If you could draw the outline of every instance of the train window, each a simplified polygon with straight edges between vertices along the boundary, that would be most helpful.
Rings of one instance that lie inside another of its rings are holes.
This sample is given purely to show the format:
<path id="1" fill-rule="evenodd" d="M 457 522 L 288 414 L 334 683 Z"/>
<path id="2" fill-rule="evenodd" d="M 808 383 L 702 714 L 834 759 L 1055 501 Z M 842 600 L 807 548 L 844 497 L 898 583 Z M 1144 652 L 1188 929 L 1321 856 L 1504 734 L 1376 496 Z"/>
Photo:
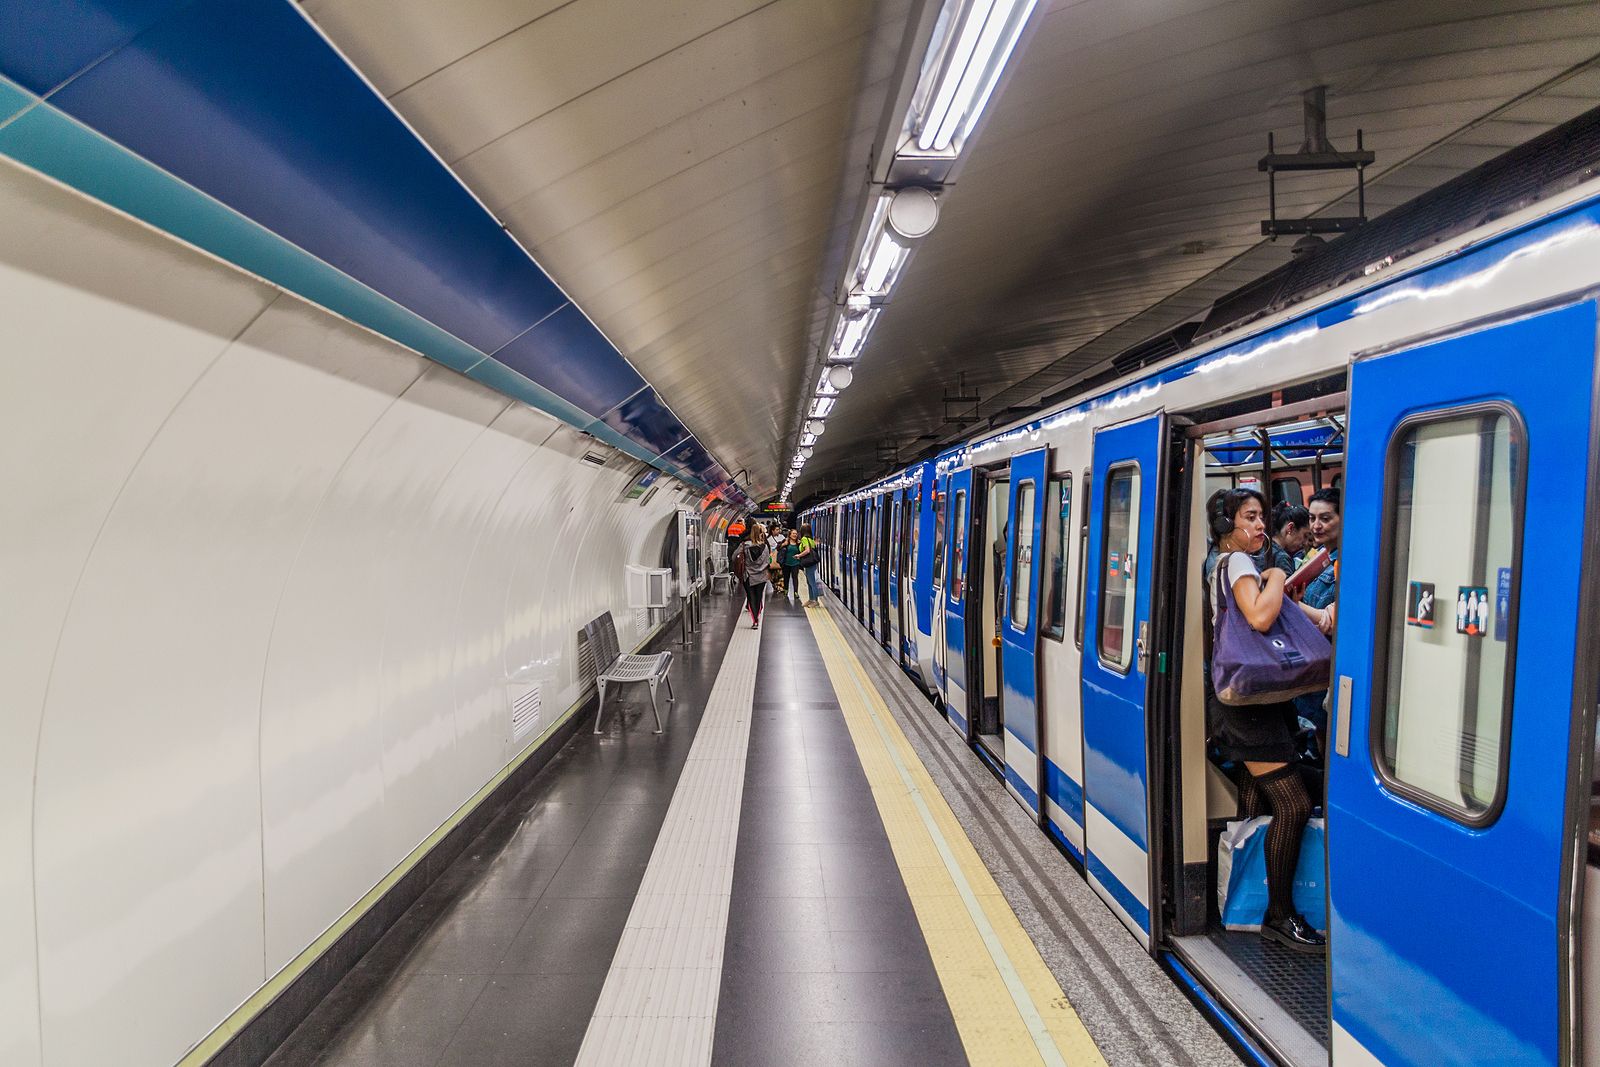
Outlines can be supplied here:
<path id="1" fill-rule="evenodd" d="M 966 490 L 958 490 L 955 495 L 952 517 L 953 527 L 953 546 L 950 583 L 951 602 L 959 602 L 963 597 L 966 538 Z"/>
<path id="2" fill-rule="evenodd" d="M 1031 580 L 1034 560 L 1034 529 L 1032 521 L 1037 484 L 1030 479 L 1019 483 L 1017 489 L 1017 503 L 1012 522 L 1013 542 L 1011 549 L 1011 581 L 1010 585 L 1011 623 L 1015 629 L 1024 630 L 1028 627 L 1030 609 L 1027 583 Z"/>
<path id="3" fill-rule="evenodd" d="M 945 509 L 946 493 L 935 493 L 934 501 L 933 586 L 942 589 L 944 576 L 944 558 L 946 523 L 946 514 Z"/>
<path id="4" fill-rule="evenodd" d="M 1102 549 L 1098 649 L 1102 664 L 1125 673 L 1132 661 L 1133 644 L 1130 633 L 1133 624 L 1136 594 L 1135 555 L 1138 550 L 1137 538 L 1140 470 L 1136 463 L 1114 465 L 1109 471 L 1105 488 L 1104 539 Z"/>
<path id="5" fill-rule="evenodd" d="M 916 577 L 918 557 L 921 516 L 921 491 L 920 487 L 915 495 L 909 499 L 908 504 L 910 519 L 908 527 L 907 575 L 914 581 Z"/>
<path id="6" fill-rule="evenodd" d="M 1077 575 L 1078 596 L 1075 620 L 1075 645 L 1080 651 L 1083 646 L 1085 610 L 1086 604 L 1086 569 L 1090 522 L 1089 504 L 1090 500 L 1091 476 L 1089 470 L 1084 470 L 1082 478 L 1083 483 L 1080 508 L 1081 516 L 1077 557 L 1079 564 Z"/>
<path id="7" fill-rule="evenodd" d="M 1484 825 L 1497 815 L 1506 781 L 1517 607 L 1515 594 L 1522 521 L 1525 439 L 1519 417 L 1506 405 L 1493 403 L 1403 421 L 1389 444 L 1386 511 L 1387 548 L 1381 558 L 1388 574 L 1384 629 L 1377 636 L 1381 660 L 1374 679 L 1374 751 L 1381 772 L 1393 790 L 1469 824 Z"/>
<path id="8" fill-rule="evenodd" d="M 1067 558 L 1065 547 L 1071 509 L 1071 475 L 1054 476 L 1048 484 L 1045 510 L 1044 591 L 1041 630 L 1047 636 L 1058 641 L 1064 640 L 1067 587 Z"/>

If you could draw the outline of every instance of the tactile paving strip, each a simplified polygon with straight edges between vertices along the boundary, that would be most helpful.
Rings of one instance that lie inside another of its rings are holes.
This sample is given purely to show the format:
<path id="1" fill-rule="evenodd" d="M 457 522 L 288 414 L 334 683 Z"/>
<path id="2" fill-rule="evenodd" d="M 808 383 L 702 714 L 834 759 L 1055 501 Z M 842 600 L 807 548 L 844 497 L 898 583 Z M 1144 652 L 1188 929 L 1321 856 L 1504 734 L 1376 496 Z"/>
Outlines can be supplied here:
<path id="1" fill-rule="evenodd" d="M 711 1061 L 760 642 L 760 633 L 740 628 L 734 632 L 620 940 L 577 1060 L 580 1067 L 621 1067 L 630 1063 L 658 1067 L 702 1067 Z"/>

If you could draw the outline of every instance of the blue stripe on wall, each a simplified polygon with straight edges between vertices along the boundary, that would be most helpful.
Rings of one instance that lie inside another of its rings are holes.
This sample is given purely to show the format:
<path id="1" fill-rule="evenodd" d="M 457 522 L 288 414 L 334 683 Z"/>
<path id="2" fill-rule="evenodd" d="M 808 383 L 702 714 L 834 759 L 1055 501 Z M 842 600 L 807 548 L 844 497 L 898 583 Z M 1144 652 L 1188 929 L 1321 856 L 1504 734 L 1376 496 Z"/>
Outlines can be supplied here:
<path id="1" fill-rule="evenodd" d="M 617 411 L 647 383 L 289 0 L 0 0 L 0 152 L 450 367 L 686 478 L 749 503 L 697 441 L 687 463 L 660 458 L 689 434 L 654 393 L 631 412 Z"/>

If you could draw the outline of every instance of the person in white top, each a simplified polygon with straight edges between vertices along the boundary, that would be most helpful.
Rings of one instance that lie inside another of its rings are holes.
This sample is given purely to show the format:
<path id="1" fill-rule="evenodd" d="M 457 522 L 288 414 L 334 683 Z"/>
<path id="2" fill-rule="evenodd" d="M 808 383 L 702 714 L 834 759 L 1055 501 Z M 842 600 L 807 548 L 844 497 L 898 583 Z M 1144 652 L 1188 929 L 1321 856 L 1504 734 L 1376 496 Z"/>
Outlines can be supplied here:
<path id="1" fill-rule="evenodd" d="M 1224 755 L 1243 765 L 1246 772 L 1239 783 L 1239 817 L 1251 818 L 1269 809 L 1273 817 L 1265 845 L 1269 903 L 1261 929 L 1262 936 L 1299 952 L 1322 952 L 1326 940 L 1294 907 L 1292 893 L 1302 834 L 1311 812 L 1311 802 L 1296 764 L 1294 733 L 1297 716 L 1292 702 L 1254 705 L 1224 705 L 1211 689 L 1208 646 L 1206 681 L 1208 720 L 1219 724 L 1216 740 Z M 1208 583 L 1212 612 L 1212 641 L 1225 602 L 1257 631 L 1268 632 L 1285 606 L 1285 572 L 1277 566 L 1260 572 L 1253 557 L 1266 542 L 1265 504 L 1261 494 L 1251 489 L 1218 490 L 1207 502 L 1208 525 L 1217 561 Z M 1288 610 L 1303 610 L 1315 621 L 1312 610 L 1298 604 Z"/>

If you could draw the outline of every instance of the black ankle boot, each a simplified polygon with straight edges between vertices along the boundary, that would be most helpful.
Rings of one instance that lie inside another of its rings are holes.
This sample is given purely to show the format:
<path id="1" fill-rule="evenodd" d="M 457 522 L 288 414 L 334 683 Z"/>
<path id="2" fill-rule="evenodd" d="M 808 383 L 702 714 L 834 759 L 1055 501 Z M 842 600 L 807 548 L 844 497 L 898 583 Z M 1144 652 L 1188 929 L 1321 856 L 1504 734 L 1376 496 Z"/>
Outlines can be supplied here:
<path id="1" fill-rule="evenodd" d="M 1281 919 L 1265 921 L 1260 929 L 1263 937 L 1283 945 L 1292 950 L 1307 953 L 1317 953 L 1325 950 L 1326 939 L 1300 914 L 1293 914 Z"/>

